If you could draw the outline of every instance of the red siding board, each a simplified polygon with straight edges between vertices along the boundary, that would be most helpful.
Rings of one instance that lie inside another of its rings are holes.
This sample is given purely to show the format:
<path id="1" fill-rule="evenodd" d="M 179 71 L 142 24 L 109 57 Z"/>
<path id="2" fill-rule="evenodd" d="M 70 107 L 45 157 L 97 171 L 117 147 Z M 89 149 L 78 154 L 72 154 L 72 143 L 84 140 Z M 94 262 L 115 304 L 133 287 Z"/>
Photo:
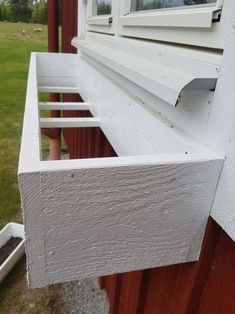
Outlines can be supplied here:
<path id="1" fill-rule="evenodd" d="M 205 283 L 203 288 L 197 313 L 200 314 L 206 314 L 210 313 L 217 314 L 230 314 L 235 313 L 235 245 L 231 238 L 223 231 L 221 231 L 219 240 L 215 252 L 213 259 L 210 264 L 207 279 Z"/>
<path id="2" fill-rule="evenodd" d="M 118 314 L 122 314 L 124 313 L 128 314 L 137 313 L 138 308 L 141 306 L 140 302 L 144 296 L 141 287 L 143 283 L 143 277 L 144 271 L 137 271 L 133 272 L 130 272 L 122 275 L 122 280 L 121 284 L 120 297 L 118 304 Z"/>

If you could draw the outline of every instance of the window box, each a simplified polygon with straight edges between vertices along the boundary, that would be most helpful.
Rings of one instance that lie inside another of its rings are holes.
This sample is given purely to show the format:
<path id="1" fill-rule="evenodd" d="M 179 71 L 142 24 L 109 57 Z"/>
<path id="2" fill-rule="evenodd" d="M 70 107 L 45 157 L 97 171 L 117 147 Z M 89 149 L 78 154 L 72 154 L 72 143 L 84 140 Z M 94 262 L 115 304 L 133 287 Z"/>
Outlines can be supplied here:
<path id="1" fill-rule="evenodd" d="M 208 148 L 149 110 L 137 100 L 130 96 L 87 63 L 80 55 L 40 54 L 33 53 L 31 57 L 24 120 L 19 167 L 19 180 L 25 224 L 28 273 L 30 287 L 38 287 L 59 282 L 167 265 L 197 260 L 198 258 L 207 220 L 211 207 L 223 160 L 212 152 Z M 45 126 L 56 127 L 69 127 L 100 126 L 119 157 L 55 161 L 42 161 L 40 155 L 40 128 Z M 67 118 L 43 120 L 38 111 L 67 105 L 51 104 L 40 104 L 38 100 L 38 92 L 79 92 L 86 103 L 70 104 L 67 109 L 88 107 L 94 118 L 80 118 L 76 120 Z"/>

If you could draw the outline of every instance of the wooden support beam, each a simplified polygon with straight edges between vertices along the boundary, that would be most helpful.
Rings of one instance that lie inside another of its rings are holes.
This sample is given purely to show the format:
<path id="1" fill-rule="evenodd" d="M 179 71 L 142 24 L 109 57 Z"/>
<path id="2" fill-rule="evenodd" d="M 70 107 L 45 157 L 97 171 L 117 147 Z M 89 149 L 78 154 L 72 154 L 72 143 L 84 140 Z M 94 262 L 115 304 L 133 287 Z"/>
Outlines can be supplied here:
<path id="1" fill-rule="evenodd" d="M 76 87 L 66 87 L 60 86 L 62 87 L 58 86 L 39 86 L 38 89 L 39 92 L 48 93 L 79 93 L 79 89 Z"/>
<path id="2" fill-rule="evenodd" d="M 90 110 L 91 108 L 91 107 L 90 103 L 86 103 L 80 102 L 82 103 L 64 102 L 61 103 L 57 102 L 44 102 L 46 103 L 40 102 L 39 105 L 39 110 Z"/>
<path id="3" fill-rule="evenodd" d="M 40 121 L 40 127 L 43 128 L 64 128 L 91 127 L 100 127 L 100 119 L 98 118 L 41 118 Z"/>

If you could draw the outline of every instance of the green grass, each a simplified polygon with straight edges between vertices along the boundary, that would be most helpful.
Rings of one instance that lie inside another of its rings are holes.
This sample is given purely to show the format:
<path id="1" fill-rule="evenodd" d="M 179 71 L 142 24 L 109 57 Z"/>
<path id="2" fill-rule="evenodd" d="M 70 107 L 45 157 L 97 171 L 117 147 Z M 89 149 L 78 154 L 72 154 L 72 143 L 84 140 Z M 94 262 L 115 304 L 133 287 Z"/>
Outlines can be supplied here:
<path id="1" fill-rule="evenodd" d="M 6 23 L 2 22 L 0 25 L 0 77 L 1 81 L 0 86 L 0 229 L 9 221 L 20 221 L 19 206 L 20 208 L 20 200 L 17 182 L 17 170 L 21 131 L 26 89 L 28 65 L 31 51 L 47 51 L 47 31 L 45 26 L 19 23 Z M 40 33 L 36 33 L 32 30 L 39 27 L 44 30 Z M 26 31 L 23 36 L 22 30 Z"/>
<path id="2" fill-rule="evenodd" d="M 28 66 L 31 51 L 47 51 L 47 34 L 46 27 L 42 26 L 18 23 L 0 23 L 0 229 L 10 221 L 21 222 L 20 200 L 17 182 L 17 171 L 24 106 L 26 89 Z M 0 314 L 7 314 L 52 313 L 59 313 L 58 310 L 53 311 L 51 301 L 56 305 L 56 300 L 52 301 L 56 289 L 52 288 L 29 290 L 26 283 L 25 260 L 23 259 L 8 276 L 0 287 Z M 34 33 L 33 29 L 41 26 L 44 30 L 40 33 Z M 25 35 L 22 34 L 22 30 L 25 30 Z"/>

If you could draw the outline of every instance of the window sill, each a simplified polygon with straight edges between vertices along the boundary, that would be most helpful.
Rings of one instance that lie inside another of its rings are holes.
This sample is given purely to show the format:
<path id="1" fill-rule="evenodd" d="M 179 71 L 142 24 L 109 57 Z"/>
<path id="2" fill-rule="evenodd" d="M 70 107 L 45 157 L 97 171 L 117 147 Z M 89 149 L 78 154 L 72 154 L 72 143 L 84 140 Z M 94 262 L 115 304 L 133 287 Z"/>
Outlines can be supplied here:
<path id="1" fill-rule="evenodd" d="M 127 15 L 123 16 L 119 18 L 120 24 L 123 26 L 135 26 L 142 27 L 140 26 L 149 27 L 189 27 L 210 28 L 212 24 L 214 12 L 219 11 L 219 9 L 215 7 L 206 7 L 206 8 L 175 10 L 161 10 L 160 12 L 136 13 L 131 13 Z"/>
<path id="2" fill-rule="evenodd" d="M 82 53 L 90 57 L 117 73 L 168 103 L 173 106 L 177 105 L 180 94 L 182 90 L 202 90 L 200 89 L 214 90 L 218 76 L 220 57 L 215 58 L 215 54 L 213 55 L 214 63 L 210 63 L 209 59 L 210 55 L 204 58 L 202 53 L 202 61 L 194 57 L 186 56 L 185 52 L 181 55 L 176 53 L 177 48 L 167 48 L 163 45 L 155 45 L 155 56 L 152 60 L 144 54 L 148 47 L 147 43 L 140 43 L 134 40 L 121 38 L 109 39 L 109 42 L 101 40 L 101 34 L 98 40 L 81 40 L 74 38 L 72 43 L 75 47 L 79 48 Z M 134 55 L 132 50 L 139 49 L 142 44 L 143 55 Z M 119 47 L 133 47 L 131 48 L 121 48 Z M 154 47 L 150 43 L 149 47 Z M 180 53 L 180 48 L 177 49 Z"/>

